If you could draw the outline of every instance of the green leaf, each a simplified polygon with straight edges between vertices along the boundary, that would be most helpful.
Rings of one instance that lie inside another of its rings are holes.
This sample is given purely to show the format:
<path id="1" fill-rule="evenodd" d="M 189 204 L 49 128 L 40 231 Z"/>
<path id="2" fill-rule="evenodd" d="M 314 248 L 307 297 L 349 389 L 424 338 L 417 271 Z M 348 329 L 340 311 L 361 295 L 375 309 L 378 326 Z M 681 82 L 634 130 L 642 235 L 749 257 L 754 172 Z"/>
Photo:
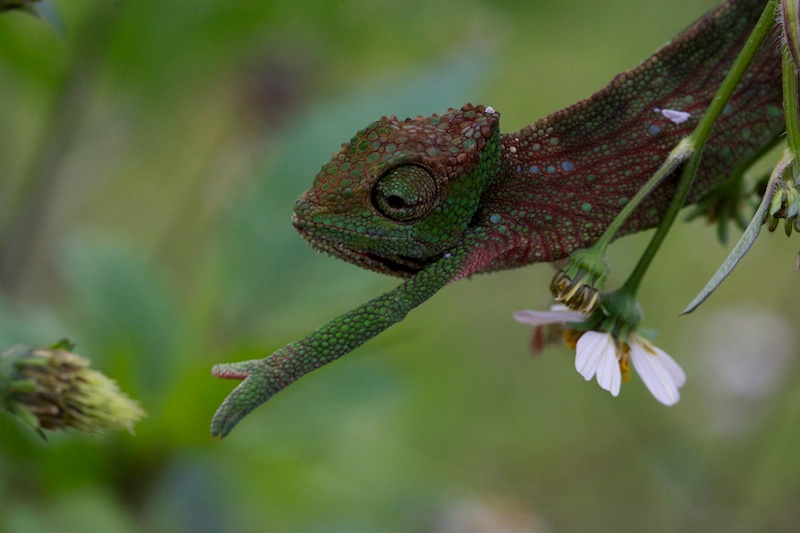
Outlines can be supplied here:
<path id="1" fill-rule="evenodd" d="M 769 208 L 776 184 L 778 172 L 775 172 L 769 182 L 761 202 L 756 212 L 747 227 L 727 258 L 701 291 L 680 314 L 687 314 L 692 312 L 709 297 L 731 272 L 748 251 L 758 236 L 763 224 L 764 216 Z"/>

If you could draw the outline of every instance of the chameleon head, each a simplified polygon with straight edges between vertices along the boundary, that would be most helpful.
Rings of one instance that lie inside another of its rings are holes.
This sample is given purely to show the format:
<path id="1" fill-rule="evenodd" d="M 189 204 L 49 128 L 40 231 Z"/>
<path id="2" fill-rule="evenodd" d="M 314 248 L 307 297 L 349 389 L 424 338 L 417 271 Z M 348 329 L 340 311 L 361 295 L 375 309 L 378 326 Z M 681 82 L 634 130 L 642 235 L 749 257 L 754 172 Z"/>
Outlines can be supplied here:
<path id="1" fill-rule="evenodd" d="M 294 208 L 293 224 L 312 246 L 365 268 L 406 278 L 435 262 L 458 243 L 478 208 L 482 194 L 491 182 L 499 165 L 500 151 L 499 116 L 493 109 L 468 104 L 459 110 L 451 109 L 446 114 L 402 120 L 384 117 L 358 132 L 318 173 L 311 188 L 298 199 Z"/>

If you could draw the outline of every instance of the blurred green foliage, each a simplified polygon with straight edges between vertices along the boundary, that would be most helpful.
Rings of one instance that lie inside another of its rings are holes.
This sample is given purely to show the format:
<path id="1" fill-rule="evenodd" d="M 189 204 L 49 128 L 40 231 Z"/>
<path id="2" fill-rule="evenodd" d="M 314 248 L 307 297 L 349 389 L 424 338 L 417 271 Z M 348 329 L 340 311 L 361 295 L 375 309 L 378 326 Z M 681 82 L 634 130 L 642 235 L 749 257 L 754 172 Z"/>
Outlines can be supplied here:
<path id="1" fill-rule="evenodd" d="M 587 96 L 619 71 L 632 67 L 713 4 L 692 0 L 390 2 L 369 0 L 134 2 L 56 1 L 65 24 L 63 34 L 20 12 L 0 15 L 0 346 L 45 345 L 65 335 L 149 412 L 134 436 L 55 435 L 47 444 L 9 417 L 0 417 L 0 532 L 246 531 L 714 531 L 793 530 L 800 521 L 800 394 L 794 316 L 797 300 L 794 250 L 781 235 L 764 235 L 730 279 L 693 317 L 675 317 L 727 255 L 710 229 L 697 223 L 680 227 L 669 239 L 641 291 L 647 324 L 662 332 L 658 343 L 680 361 L 690 377 L 680 404 L 667 410 L 634 379 L 616 400 L 578 378 L 567 350 L 555 349 L 536 359 L 528 351 L 529 330 L 511 320 L 511 311 L 545 305 L 551 268 L 542 266 L 476 278 L 450 286 L 400 324 L 346 358 L 303 379 L 250 416 L 221 444 L 208 439 L 209 417 L 234 384 L 210 378 L 212 363 L 261 357 L 396 283 L 314 253 L 295 234 L 288 219 L 294 200 L 333 151 L 359 128 L 383 114 L 424 115 L 471 101 L 500 109 L 505 132 Z M 634 235 L 612 247 L 613 272 L 622 280 L 647 238 Z"/>

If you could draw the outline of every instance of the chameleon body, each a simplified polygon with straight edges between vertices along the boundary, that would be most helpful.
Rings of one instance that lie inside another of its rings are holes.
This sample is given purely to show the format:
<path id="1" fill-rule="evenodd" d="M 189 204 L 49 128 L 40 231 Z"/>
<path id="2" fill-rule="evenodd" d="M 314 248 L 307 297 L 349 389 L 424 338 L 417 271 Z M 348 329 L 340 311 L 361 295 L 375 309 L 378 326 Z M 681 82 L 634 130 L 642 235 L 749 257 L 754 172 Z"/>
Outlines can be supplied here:
<path id="1" fill-rule="evenodd" d="M 692 132 L 763 9 L 762 0 L 731 0 L 711 11 L 636 68 L 616 76 L 609 85 L 591 97 L 513 133 L 499 133 L 499 114 L 490 107 L 468 105 L 439 115 L 402 120 L 385 116 L 357 133 L 319 172 L 311 188 L 296 201 L 293 224 L 312 246 L 365 268 L 406 279 L 396 288 L 328 322 L 304 338 L 282 348 L 265 359 L 215 366 L 215 376 L 244 380 L 223 403 L 212 421 L 212 434 L 224 436 L 245 415 L 299 377 L 347 353 L 395 323 L 450 282 L 470 275 L 564 258 L 574 250 L 591 245 L 628 200 L 655 171 L 678 142 Z M 776 39 L 768 39 L 713 129 L 689 201 L 697 200 L 772 145 L 784 130 L 781 89 L 781 59 Z M 619 235 L 656 227 L 672 196 L 677 176 L 672 176 L 656 189 L 628 220 Z"/>

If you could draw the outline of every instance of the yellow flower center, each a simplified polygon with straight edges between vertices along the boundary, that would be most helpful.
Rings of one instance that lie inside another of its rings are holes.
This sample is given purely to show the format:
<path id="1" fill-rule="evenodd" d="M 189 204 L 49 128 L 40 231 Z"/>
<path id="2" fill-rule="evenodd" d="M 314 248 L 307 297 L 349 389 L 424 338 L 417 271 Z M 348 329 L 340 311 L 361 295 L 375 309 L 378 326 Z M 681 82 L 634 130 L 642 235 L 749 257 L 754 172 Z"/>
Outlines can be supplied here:
<path id="1" fill-rule="evenodd" d="M 619 363 L 622 376 L 622 381 L 626 382 L 630 381 L 631 377 L 629 366 L 629 355 L 630 349 L 627 343 L 622 342 L 618 347 L 617 353 L 618 355 Z"/>
<path id="2" fill-rule="evenodd" d="M 567 328 L 562 332 L 562 337 L 568 347 L 573 350 L 576 350 L 578 340 L 582 336 L 584 332 Z"/>

